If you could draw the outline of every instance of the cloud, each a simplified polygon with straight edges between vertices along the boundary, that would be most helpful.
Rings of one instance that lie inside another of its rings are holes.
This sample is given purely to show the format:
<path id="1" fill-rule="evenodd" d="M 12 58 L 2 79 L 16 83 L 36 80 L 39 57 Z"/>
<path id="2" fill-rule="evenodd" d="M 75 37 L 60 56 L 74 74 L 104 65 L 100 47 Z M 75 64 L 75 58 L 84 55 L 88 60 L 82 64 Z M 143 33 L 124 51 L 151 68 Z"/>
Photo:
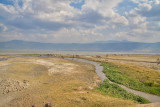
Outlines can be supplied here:
<path id="1" fill-rule="evenodd" d="M 7 30 L 7 27 L 0 23 L 0 32 L 2 32 L 3 30 L 3 32 Z"/>
<path id="2" fill-rule="evenodd" d="M 5 3 L 0 1 L 0 37 L 0 41 L 3 41 L 16 39 L 37 41 L 44 42 L 68 42 L 66 43 L 73 42 L 89 42 L 107 40 L 127 40 L 151 42 L 157 42 L 159 37 L 158 36 L 160 33 L 160 18 L 159 14 L 160 8 L 160 0 L 134 0 L 130 1 L 124 0 L 6 0 L 9 1 Z M 152 40 L 151 38 L 155 38 Z"/>
<path id="3" fill-rule="evenodd" d="M 155 16 L 159 17 L 160 15 L 159 13 L 160 9 L 160 0 L 152 0 L 154 1 L 150 0 L 132 0 L 133 2 L 138 3 L 138 7 L 135 8 L 134 11 L 143 16 L 150 17 L 148 18 L 152 17 L 156 17 Z"/>
<path id="4" fill-rule="evenodd" d="M 98 12 L 99 13 L 103 16 L 106 17 L 112 17 L 116 14 L 113 9 L 113 8 L 117 6 L 117 4 L 121 2 L 123 0 L 111 0 L 113 1 L 107 0 L 86 0 L 85 5 L 83 5 L 82 10 L 84 11 L 90 9 L 91 9 Z"/>
<path id="5" fill-rule="evenodd" d="M 158 36 L 160 33 L 160 28 L 159 24 L 160 20 L 159 14 L 158 12 L 160 8 L 159 0 L 152 1 L 148 0 L 132 0 L 133 2 L 138 4 L 137 6 L 132 9 L 128 12 L 126 12 L 126 15 L 129 21 L 129 25 L 130 29 L 128 33 L 133 40 L 142 41 L 147 41 L 151 42 L 156 41 L 155 37 L 158 40 L 159 37 Z M 134 36 L 134 40 L 133 38 Z M 152 39 L 153 37 L 154 39 Z"/>

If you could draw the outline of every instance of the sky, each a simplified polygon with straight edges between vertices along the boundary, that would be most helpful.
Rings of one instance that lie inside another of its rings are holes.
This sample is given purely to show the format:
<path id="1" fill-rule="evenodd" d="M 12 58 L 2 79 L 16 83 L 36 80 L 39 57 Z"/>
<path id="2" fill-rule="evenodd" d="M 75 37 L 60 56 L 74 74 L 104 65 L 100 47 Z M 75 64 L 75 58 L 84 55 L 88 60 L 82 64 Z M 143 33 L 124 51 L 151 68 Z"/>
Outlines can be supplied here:
<path id="1" fill-rule="evenodd" d="M 128 41 L 145 42 L 151 43 L 154 42 L 160 42 L 160 0 L 0 0 L 0 42 L 8 41 L 13 40 L 20 40 L 40 42 L 51 43 L 86 43 L 100 41 L 106 41 L 111 40 L 120 41 L 124 40 Z"/>

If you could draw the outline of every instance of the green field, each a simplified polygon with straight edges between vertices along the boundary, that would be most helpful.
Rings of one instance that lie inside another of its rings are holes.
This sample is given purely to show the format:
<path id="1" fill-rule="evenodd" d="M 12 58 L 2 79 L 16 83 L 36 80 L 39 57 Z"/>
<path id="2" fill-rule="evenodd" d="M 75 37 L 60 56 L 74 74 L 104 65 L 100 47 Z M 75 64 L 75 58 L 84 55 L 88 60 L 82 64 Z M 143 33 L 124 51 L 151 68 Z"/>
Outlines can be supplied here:
<path id="1" fill-rule="evenodd" d="M 112 81 L 117 83 L 122 84 L 130 88 L 141 91 L 153 94 L 158 95 L 160 96 L 160 85 L 159 72 L 142 69 L 126 66 L 119 65 L 112 63 L 103 63 L 101 64 L 104 68 L 104 70 L 103 71 L 108 78 Z"/>

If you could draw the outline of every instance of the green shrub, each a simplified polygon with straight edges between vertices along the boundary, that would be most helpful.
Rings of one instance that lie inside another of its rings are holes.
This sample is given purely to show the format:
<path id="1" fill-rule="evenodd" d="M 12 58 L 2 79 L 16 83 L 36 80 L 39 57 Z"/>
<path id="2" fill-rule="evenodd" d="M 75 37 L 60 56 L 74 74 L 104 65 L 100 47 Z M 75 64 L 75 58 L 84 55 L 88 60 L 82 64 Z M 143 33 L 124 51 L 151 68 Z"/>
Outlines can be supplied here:
<path id="1" fill-rule="evenodd" d="M 132 100 L 141 104 L 149 103 L 149 101 L 141 97 L 128 92 L 116 84 L 112 84 L 108 82 L 110 81 L 106 80 L 100 85 L 101 86 L 97 89 L 104 93 L 109 95 L 112 96 L 125 99 L 130 100 Z"/>

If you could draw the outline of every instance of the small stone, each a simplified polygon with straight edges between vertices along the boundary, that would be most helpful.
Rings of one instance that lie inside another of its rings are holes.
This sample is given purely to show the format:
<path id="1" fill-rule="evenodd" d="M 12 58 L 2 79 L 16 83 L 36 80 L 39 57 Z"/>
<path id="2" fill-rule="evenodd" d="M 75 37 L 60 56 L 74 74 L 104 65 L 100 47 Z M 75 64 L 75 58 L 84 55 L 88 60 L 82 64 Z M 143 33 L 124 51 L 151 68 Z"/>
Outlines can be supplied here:
<path id="1" fill-rule="evenodd" d="M 51 103 L 47 103 L 46 102 L 45 107 L 52 107 L 52 104 Z"/>

